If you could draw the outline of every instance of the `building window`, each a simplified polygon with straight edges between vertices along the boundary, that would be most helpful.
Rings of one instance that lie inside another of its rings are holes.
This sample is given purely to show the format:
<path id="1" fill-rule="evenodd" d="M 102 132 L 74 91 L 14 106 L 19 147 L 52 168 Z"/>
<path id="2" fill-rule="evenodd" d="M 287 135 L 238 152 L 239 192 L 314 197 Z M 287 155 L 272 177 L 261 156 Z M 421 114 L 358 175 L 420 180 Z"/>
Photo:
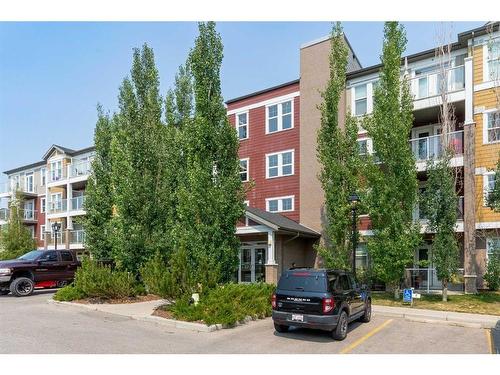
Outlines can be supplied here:
<path id="1" fill-rule="evenodd" d="M 487 52 L 487 57 L 488 77 L 490 81 L 495 81 L 500 79 L 500 39 L 496 39 L 488 45 Z"/>
<path id="2" fill-rule="evenodd" d="M 31 225 L 27 227 L 27 228 L 30 233 L 32 238 L 35 239 L 36 237 L 35 231 L 35 227 Z"/>
<path id="3" fill-rule="evenodd" d="M 500 251 L 500 237 L 491 237 L 486 239 L 487 253 L 487 259 L 488 259 L 492 256 L 495 251 Z"/>
<path id="4" fill-rule="evenodd" d="M 236 114 L 238 136 L 239 140 L 248 139 L 249 134 L 248 133 L 248 112 L 246 112 L 242 113 Z"/>
<path id="5" fill-rule="evenodd" d="M 361 243 L 357 245 L 356 252 L 356 268 L 359 269 L 367 269 L 368 267 L 368 257 L 367 244 L 365 243 Z"/>
<path id="6" fill-rule="evenodd" d="M 357 141 L 358 143 L 358 149 L 359 155 L 364 156 L 368 155 L 368 139 L 362 139 Z"/>
<path id="7" fill-rule="evenodd" d="M 44 167 L 40 169 L 40 175 L 41 181 L 40 179 L 41 185 L 42 186 L 44 186 L 46 183 L 46 168 Z"/>
<path id="8" fill-rule="evenodd" d="M 294 196 L 288 196 L 284 197 L 279 197 L 266 199 L 266 210 L 269 212 L 287 212 L 294 211 Z"/>
<path id="9" fill-rule="evenodd" d="M 34 176 L 32 172 L 25 174 L 25 191 L 30 193 L 34 192 Z"/>
<path id="10" fill-rule="evenodd" d="M 500 141 L 500 112 L 491 112 L 486 114 L 486 118 L 487 124 L 486 128 L 487 134 L 487 141 L 488 143 Z"/>
<path id="11" fill-rule="evenodd" d="M 284 176 L 293 175 L 294 173 L 294 152 L 295 151 L 291 150 L 278 153 L 266 155 L 266 162 L 267 166 L 266 171 L 266 178 L 272 178 Z"/>
<path id="12" fill-rule="evenodd" d="M 289 129 L 293 128 L 293 106 L 292 99 L 284 102 L 267 106 L 267 126 L 266 133 L 272 133 Z"/>
<path id="13" fill-rule="evenodd" d="M 484 189 L 484 206 L 488 206 L 488 201 L 489 193 L 494 190 L 495 182 L 495 176 L 496 176 L 495 172 L 488 172 L 488 173 L 484 175 L 483 187 Z"/>
<path id="14" fill-rule="evenodd" d="M 45 225 L 41 225 L 40 228 L 40 238 L 42 241 L 45 240 Z"/>
<path id="15" fill-rule="evenodd" d="M 249 164 L 249 158 L 244 158 L 246 159 L 240 159 L 240 177 L 242 182 L 250 181 L 249 180 L 249 172 L 248 168 Z"/>
<path id="16" fill-rule="evenodd" d="M 58 160 L 60 161 L 52 162 L 50 165 L 50 173 L 51 181 L 57 181 L 61 179 L 62 177 L 62 161 Z"/>
<path id="17" fill-rule="evenodd" d="M 45 213 L 46 211 L 46 198 L 41 198 L 40 203 L 41 201 L 41 213 Z"/>
<path id="18" fill-rule="evenodd" d="M 354 100 L 355 98 L 354 107 L 354 113 L 356 116 L 360 116 L 366 114 L 367 112 L 367 84 L 362 84 L 364 85 L 359 85 L 354 87 Z"/>

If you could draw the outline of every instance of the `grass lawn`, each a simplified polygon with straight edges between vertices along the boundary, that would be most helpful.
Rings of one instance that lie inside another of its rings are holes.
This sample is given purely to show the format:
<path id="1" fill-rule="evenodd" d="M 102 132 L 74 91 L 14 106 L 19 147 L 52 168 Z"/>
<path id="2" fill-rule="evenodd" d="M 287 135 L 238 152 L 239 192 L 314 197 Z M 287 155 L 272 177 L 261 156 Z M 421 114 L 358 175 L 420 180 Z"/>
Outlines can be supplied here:
<path id="1" fill-rule="evenodd" d="M 496 315 L 500 315 L 500 292 L 482 292 L 476 295 L 448 295 L 448 302 L 442 302 L 442 295 L 427 295 L 421 294 L 421 299 L 414 299 L 413 308 L 429 309 L 434 310 L 472 313 Z M 406 307 L 411 308 L 411 306 L 402 303 L 402 298 L 396 302 L 393 298 L 393 293 L 377 292 L 372 292 L 372 301 L 374 305 L 378 305 L 398 307 Z"/>

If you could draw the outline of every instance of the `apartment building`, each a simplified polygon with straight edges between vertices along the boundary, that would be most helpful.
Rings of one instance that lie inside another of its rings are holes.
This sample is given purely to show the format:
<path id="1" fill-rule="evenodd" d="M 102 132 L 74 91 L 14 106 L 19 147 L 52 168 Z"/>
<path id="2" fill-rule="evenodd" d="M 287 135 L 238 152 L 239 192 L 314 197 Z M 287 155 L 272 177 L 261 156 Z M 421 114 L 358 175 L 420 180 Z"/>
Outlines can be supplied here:
<path id="1" fill-rule="evenodd" d="M 24 222 L 36 240 L 39 249 L 52 249 L 56 246 L 74 249 L 80 254 L 84 249 L 84 233 L 82 225 L 79 219 L 86 213 L 83 209 L 86 183 L 90 172 L 90 164 L 94 151 L 93 147 L 78 150 L 74 150 L 53 144 L 43 156 L 41 161 L 3 172 L 8 176 L 8 181 L 0 186 L 0 221 L 0 225 L 6 224 L 10 215 L 9 207 L 17 191 L 22 195 L 23 203 L 21 210 Z M 59 223 L 61 228 L 56 237 L 52 231 L 53 223 Z"/>
<path id="2" fill-rule="evenodd" d="M 325 37 L 303 45 L 300 50 L 300 79 L 226 101 L 229 121 L 236 129 L 240 144 L 241 179 L 248 189 L 245 216 L 237 225 L 236 232 L 241 240 L 239 282 L 267 281 L 276 283 L 283 270 L 293 266 L 311 266 L 319 264 L 314 244 L 320 243 L 324 229 L 324 195 L 318 177 L 320 171 L 316 151 L 321 115 L 318 107 L 322 101 L 321 93 L 329 80 L 330 37 Z M 456 231 L 460 246 L 460 269 L 463 280 L 451 286 L 459 290 L 474 291 L 485 286 L 482 279 L 490 250 L 500 242 L 500 215 L 487 207 L 485 198 L 494 185 L 493 171 L 500 151 L 500 61 L 500 35 L 497 23 L 459 34 L 451 49 L 450 59 L 443 68 L 434 48 L 405 57 L 402 62 L 402 73 L 408 76 L 414 100 L 414 123 L 408 138 L 408 146 L 415 156 L 419 192 L 425 191 L 427 182 L 427 160 L 440 157 L 444 148 L 440 134 L 441 82 L 446 81 L 446 99 L 455 107 L 456 124 L 448 140 L 454 151 L 452 165 L 459 177 L 456 188 L 458 195 Z M 51 232 L 52 223 L 59 222 L 62 228 L 57 240 L 59 245 L 83 251 L 84 233 L 79 219 L 85 214 L 82 205 L 85 198 L 85 188 L 94 149 L 73 150 L 54 145 L 46 153 L 40 162 L 7 171 L 8 181 L 0 190 L 0 199 L 11 200 L 15 189 L 21 190 L 25 200 L 23 211 L 24 221 L 37 240 L 39 248 L 53 248 L 56 240 Z M 338 117 L 342 123 L 347 110 L 360 119 L 373 111 L 373 89 L 377 83 L 381 65 L 362 67 L 347 39 L 349 50 L 347 82 Z M 442 288 L 432 263 L 432 242 L 434 234 L 428 228 L 425 216 L 417 205 L 413 219 L 420 222 L 423 242 L 415 251 L 413 264 L 407 268 L 407 281 L 416 288 L 429 290 Z M 356 252 L 358 266 L 366 266 L 369 261 L 365 242 L 373 233 L 369 216 L 362 214 L 357 225 L 362 238 Z M 376 151 L 366 131 L 360 126 L 358 136 L 360 154 L 372 154 Z M 10 212 L 0 208 L 0 225 L 6 222 Z"/>

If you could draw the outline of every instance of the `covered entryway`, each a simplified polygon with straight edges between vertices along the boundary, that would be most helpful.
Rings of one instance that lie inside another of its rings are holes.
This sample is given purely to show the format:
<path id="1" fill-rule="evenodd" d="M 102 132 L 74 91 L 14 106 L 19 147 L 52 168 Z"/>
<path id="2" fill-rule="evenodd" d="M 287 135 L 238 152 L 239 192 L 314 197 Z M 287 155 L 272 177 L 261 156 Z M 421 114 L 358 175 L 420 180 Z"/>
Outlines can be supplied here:
<path id="1" fill-rule="evenodd" d="M 255 208 L 247 207 L 244 220 L 237 228 L 237 234 L 241 242 L 240 255 L 240 261 L 237 278 L 238 282 L 247 283 L 263 281 L 276 284 L 283 270 L 293 267 L 313 267 L 316 257 L 316 253 L 313 246 L 319 239 L 320 234 L 280 214 L 272 213 Z"/>

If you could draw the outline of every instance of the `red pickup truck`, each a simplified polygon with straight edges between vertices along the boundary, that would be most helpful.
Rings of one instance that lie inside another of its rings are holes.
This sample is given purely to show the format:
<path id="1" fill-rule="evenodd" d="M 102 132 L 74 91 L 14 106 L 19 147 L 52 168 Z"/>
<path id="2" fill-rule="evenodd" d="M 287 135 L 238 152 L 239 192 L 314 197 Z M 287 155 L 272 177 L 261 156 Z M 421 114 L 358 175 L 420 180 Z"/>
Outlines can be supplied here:
<path id="1" fill-rule="evenodd" d="M 19 297 L 31 295 L 35 288 L 48 288 L 61 287 L 71 282 L 74 278 L 75 271 L 81 264 L 78 260 L 74 251 L 63 249 L 59 250 L 35 250 L 27 253 L 17 259 L 12 260 L 0 261 L 0 295 L 5 295 L 9 293 Z"/>

